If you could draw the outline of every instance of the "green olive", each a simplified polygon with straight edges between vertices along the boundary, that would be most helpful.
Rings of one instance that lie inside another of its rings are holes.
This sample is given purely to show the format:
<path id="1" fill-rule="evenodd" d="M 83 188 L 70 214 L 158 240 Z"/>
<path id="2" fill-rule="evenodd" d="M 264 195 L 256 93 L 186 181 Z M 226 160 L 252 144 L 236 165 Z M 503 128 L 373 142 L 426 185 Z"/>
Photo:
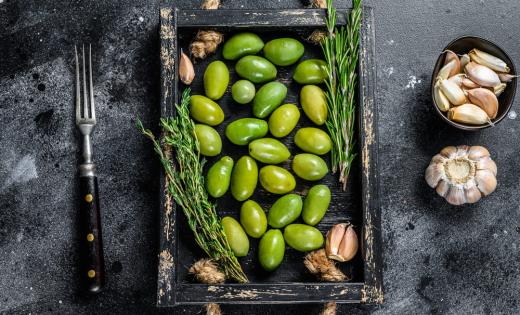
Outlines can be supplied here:
<path id="1" fill-rule="evenodd" d="M 287 160 L 290 156 L 290 153 L 288 149 L 284 144 L 277 140 L 272 138 L 261 138 L 253 141 L 249 143 L 249 153 L 252 157 L 261 162 L 267 164 L 277 164 Z"/>
<path id="2" fill-rule="evenodd" d="M 236 71 L 239 76 L 248 80 L 254 83 L 261 83 L 265 82 L 270 81 L 276 78 L 277 72 L 276 67 L 270 62 L 266 59 L 262 57 L 256 56 L 245 56 L 238 61 L 235 66 Z"/>
<path id="3" fill-rule="evenodd" d="M 210 196 L 217 198 L 223 196 L 227 191 L 229 187 L 230 183 L 231 174 L 234 163 L 233 159 L 228 156 L 224 156 L 219 160 L 212 165 L 209 169 L 206 178 L 206 188 Z"/>
<path id="4" fill-rule="evenodd" d="M 298 122 L 300 117 L 300 113 L 296 105 L 292 104 L 285 104 L 275 109 L 269 118 L 268 123 L 270 133 L 275 137 L 279 138 L 287 136 L 290 132 L 294 129 Z"/>
<path id="5" fill-rule="evenodd" d="M 298 64 L 294 72 L 293 79 L 297 82 L 301 84 L 320 84 L 324 82 L 327 77 L 326 66 L 325 60 L 317 59 L 308 59 Z"/>
<path id="6" fill-rule="evenodd" d="M 191 117 L 198 122 L 212 126 L 215 126 L 223 122 L 224 118 L 224 113 L 219 105 L 212 100 L 204 96 L 198 95 L 192 95 L 190 101 L 190 107 L 189 109 Z"/>
<path id="7" fill-rule="evenodd" d="M 324 131 L 320 129 L 312 127 L 306 127 L 298 130 L 294 137 L 294 141 L 297 146 L 301 149 L 306 152 L 313 153 L 318 155 L 322 155 L 327 153 L 331 150 L 332 142 L 328 134 Z"/>
<path id="8" fill-rule="evenodd" d="M 272 165 L 268 165 L 261 168 L 259 175 L 260 182 L 263 188 L 272 193 L 277 194 L 285 194 L 295 189 L 296 183 L 294 176 L 288 171 L 281 167 L 276 166 Z"/>
<path id="9" fill-rule="evenodd" d="M 268 125 L 266 121 L 260 119 L 252 118 L 242 118 L 232 122 L 226 127 L 225 132 L 226 137 L 233 143 L 237 145 L 247 145 L 251 141 L 260 138 L 264 137 L 267 133 L 268 129 Z"/>
<path id="10" fill-rule="evenodd" d="M 315 85 L 306 85 L 301 89 L 300 96 L 300 102 L 303 110 L 307 117 L 313 122 L 317 125 L 323 125 L 327 119 L 328 113 L 325 93 L 321 88 Z"/>
<path id="11" fill-rule="evenodd" d="M 259 36 L 253 33 L 247 32 L 242 32 L 234 35 L 228 40 L 224 43 L 223 50 L 223 58 L 230 60 L 235 60 L 246 55 L 253 55 L 259 52 L 264 47 L 264 43 Z"/>
<path id="12" fill-rule="evenodd" d="M 201 124 L 195 124 L 195 133 L 199 144 L 200 154 L 207 156 L 215 156 L 221 153 L 222 146 L 222 142 L 220 136 L 217 131 L 213 128 L 209 126 Z"/>
<path id="13" fill-rule="evenodd" d="M 268 215 L 268 224 L 275 228 L 281 228 L 295 221 L 300 215 L 302 211 L 302 206 L 303 204 L 302 199 L 299 195 L 293 194 L 288 194 L 281 197 L 277 200 L 275 202 L 270 209 Z"/>
<path id="14" fill-rule="evenodd" d="M 237 103 L 242 104 L 246 104 L 252 101 L 254 97 L 256 92 L 254 84 L 247 80 L 239 80 L 233 84 L 231 89 L 232 95 L 232 97 Z"/>
<path id="15" fill-rule="evenodd" d="M 243 257 L 248 255 L 249 249 L 249 240 L 246 234 L 241 226 L 238 221 L 233 218 L 229 216 L 225 216 L 227 217 L 222 218 L 221 223 L 223 227 L 227 240 L 234 254 L 238 257 Z"/>
<path id="16" fill-rule="evenodd" d="M 277 81 L 273 81 L 266 84 L 261 87 L 256 94 L 253 101 L 253 113 L 255 117 L 261 118 L 265 118 L 283 102 L 286 96 L 287 92 L 287 87 L 283 84 Z"/>
<path id="17" fill-rule="evenodd" d="M 324 177 L 328 172 L 328 168 L 326 163 L 323 159 L 316 155 L 307 153 L 302 153 L 295 156 L 292 163 L 292 168 L 295 173 L 301 178 L 305 180 L 311 181 L 315 181 L 320 179 Z"/>
<path id="18" fill-rule="evenodd" d="M 276 229 L 271 229 L 264 234 L 259 243 L 258 250 L 258 255 L 259 261 L 263 269 L 267 271 L 272 271 L 278 267 L 282 263 L 284 256 L 285 248 L 285 244 L 283 235 L 281 231 Z"/>
<path id="19" fill-rule="evenodd" d="M 314 227 L 308 225 L 302 224 L 291 224 L 284 228 L 284 238 L 288 245 L 294 249 L 302 252 L 306 252 L 314 250 L 322 247 L 324 242 L 324 238 L 322 234 L 319 230 Z"/>
<path id="20" fill-rule="evenodd" d="M 305 223 L 309 225 L 313 226 L 320 222 L 325 214 L 330 204 L 331 198 L 331 193 L 329 188 L 325 185 L 314 185 L 309 191 L 303 203 L 303 207 L 302 218 Z"/>
<path id="21" fill-rule="evenodd" d="M 259 204 L 252 200 L 248 200 L 242 204 L 240 212 L 240 221 L 244 229 L 249 236 L 255 238 L 260 238 L 265 232 L 267 228 L 267 219 L 265 213 Z"/>
<path id="22" fill-rule="evenodd" d="M 210 63 L 207 67 L 204 73 L 203 80 L 205 93 L 207 97 L 213 100 L 217 100 L 221 98 L 224 94 L 227 88 L 230 78 L 229 71 L 227 67 L 224 62 L 218 60 Z"/>
<path id="23" fill-rule="evenodd" d="M 278 38 L 270 41 L 265 45 L 263 49 L 265 57 L 269 60 L 274 64 L 278 66 L 285 66 L 292 65 L 300 59 L 304 53 L 304 48 L 303 44 L 296 40 L 292 38 Z"/>
<path id="24" fill-rule="evenodd" d="M 243 201 L 249 198 L 254 192 L 257 184 L 258 178 L 258 167 L 254 159 L 248 156 L 242 156 L 236 163 L 232 170 L 231 179 L 231 192 L 234 198 L 239 201 Z"/>

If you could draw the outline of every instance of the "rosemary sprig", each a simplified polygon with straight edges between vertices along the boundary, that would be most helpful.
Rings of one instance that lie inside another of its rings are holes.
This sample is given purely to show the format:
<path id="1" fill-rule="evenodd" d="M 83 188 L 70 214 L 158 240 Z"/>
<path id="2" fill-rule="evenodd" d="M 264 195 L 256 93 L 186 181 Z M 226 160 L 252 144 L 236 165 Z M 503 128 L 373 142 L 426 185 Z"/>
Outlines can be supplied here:
<path id="1" fill-rule="evenodd" d="M 145 130 L 142 124 L 138 119 L 137 125 L 141 132 L 153 142 L 154 150 L 158 155 L 165 171 L 168 188 L 168 192 L 183 211 L 197 243 L 206 253 L 210 257 L 215 260 L 228 278 L 241 282 L 247 282 L 248 280 L 230 247 L 217 214 L 215 205 L 210 202 L 204 185 L 203 168 L 205 160 L 200 158 L 198 142 L 195 135 L 194 124 L 189 115 L 188 107 L 190 99 L 190 89 L 185 89 L 182 98 L 180 106 L 176 104 L 177 114 L 175 118 L 162 118 L 160 122 L 163 129 L 162 146 L 150 130 Z M 171 159 L 165 147 L 170 147 L 175 154 L 175 165 Z"/>
<path id="2" fill-rule="evenodd" d="M 339 171 L 339 181 L 345 191 L 352 163 L 356 155 L 354 150 L 355 96 L 357 84 L 357 67 L 359 48 L 359 34 L 361 25 L 362 9 L 362 0 L 353 0 L 353 7 L 350 13 L 346 27 L 336 27 L 336 12 L 331 0 L 327 0 L 327 16 L 326 23 L 328 35 L 323 41 L 321 45 L 327 65 L 327 78 L 326 82 L 327 90 L 326 96 L 329 115 L 326 125 L 333 142 L 333 146 L 331 155 L 332 173 Z"/>

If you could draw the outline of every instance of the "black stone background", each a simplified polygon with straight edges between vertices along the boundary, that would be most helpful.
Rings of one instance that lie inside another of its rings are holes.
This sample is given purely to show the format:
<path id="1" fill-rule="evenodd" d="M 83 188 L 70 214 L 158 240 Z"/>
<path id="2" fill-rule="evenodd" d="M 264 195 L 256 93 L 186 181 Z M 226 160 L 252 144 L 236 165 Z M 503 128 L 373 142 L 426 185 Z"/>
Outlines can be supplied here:
<path id="1" fill-rule="evenodd" d="M 150 145 L 135 129 L 134 120 L 138 115 L 148 127 L 157 125 L 159 88 L 158 27 L 159 3 L 155 1 L 0 0 L 0 314 L 136 314 L 153 313 L 192 314 L 201 313 L 199 306 L 164 310 L 155 308 L 158 225 L 158 164 Z M 520 314 L 520 246 L 519 181 L 519 119 L 507 118 L 495 128 L 474 133 L 466 133 L 452 129 L 435 116 L 429 96 L 430 73 L 439 51 L 453 38 L 468 34 L 480 35 L 499 43 L 516 61 L 520 60 L 518 40 L 520 3 L 514 0 L 485 1 L 367 0 L 375 9 L 380 148 L 382 230 L 384 242 L 385 305 L 381 306 L 339 306 L 340 314 Z M 79 158 L 78 143 L 73 122 L 73 91 L 72 44 L 92 41 L 94 53 L 96 98 L 99 123 L 94 135 L 94 152 L 100 178 L 108 281 L 107 290 L 96 298 L 78 296 L 77 245 L 77 182 L 76 168 Z M 423 179 L 423 172 L 433 154 L 448 144 L 480 144 L 489 147 L 499 167 L 497 192 L 476 205 L 457 208 L 448 206 L 428 188 Z M 226 314 L 317 314 L 321 306 L 223 306 Z M 223 1 L 223 8 L 297 8 L 303 5 L 299 0 Z M 199 0 L 179 0 L 175 4 L 182 8 L 199 7 Z M 337 5 L 349 5 L 344 0 Z"/>

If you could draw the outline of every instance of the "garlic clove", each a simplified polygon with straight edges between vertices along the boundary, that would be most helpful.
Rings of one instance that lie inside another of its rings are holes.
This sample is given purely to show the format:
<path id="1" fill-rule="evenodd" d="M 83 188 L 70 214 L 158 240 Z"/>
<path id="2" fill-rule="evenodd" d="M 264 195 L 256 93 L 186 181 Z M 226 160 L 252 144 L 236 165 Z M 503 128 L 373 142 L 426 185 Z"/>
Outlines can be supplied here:
<path id="1" fill-rule="evenodd" d="M 179 77 L 182 82 L 187 85 L 191 84 L 195 76 L 195 73 L 193 65 L 191 61 L 187 55 L 183 52 L 181 51 L 180 61 L 179 68 Z"/>
<path id="2" fill-rule="evenodd" d="M 484 88 L 477 88 L 468 91 L 468 97 L 471 102 L 476 105 L 483 109 L 491 119 L 497 118 L 496 117 L 498 109 L 498 100 L 495 94 L 489 90 Z"/>
<path id="3" fill-rule="evenodd" d="M 480 125 L 488 123 L 492 123 L 491 122 L 486 112 L 479 107 L 473 104 L 465 104 L 451 108 L 448 112 L 448 118 L 456 122 L 467 124 L 476 125 Z"/>
<path id="4" fill-rule="evenodd" d="M 458 149 L 454 146 L 448 146 L 444 148 L 440 151 L 440 153 L 441 155 L 447 158 L 451 158 L 455 157 L 457 150 Z"/>
<path id="5" fill-rule="evenodd" d="M 437 79 L 443 79 L 441 80 L 447 79 L 451 76 L 450 75 L 457 65 L 455 60 L 452 60 L 446 64 L 439 70 L 438 74 Z"/>
<path id="6" fill-rule="evenodd" d="M 349 261 L 355 256 L 358 250 L 359 244 L 357 235 L 352 225 L 348 225 L 340 245 L 339 248 L 337 257 L 329 257 L 329 258 L 344 262 Z"/>
<path id="7" fill-rule="evenodd" d="M 466 145 L 460 145 L 455 148 L 457 149 L 456 156 L 459 157 L 464 157 L 466 156 L 468 151 L 470 148 L 470 146 Z"/>
<path id="8" fill-rule="evenodd" d="M 469 89 L 479 88 L 480 86 L 474 82 L 470 80 L 471 79 L 465 77 L 462 81 L 462 86 L 463 86 Z"/>
<path id="9" fill-rule="evenodd" d="M 446 199 L 450 204 L 455 205 L 461 205 L 465 203 L 466 203 L 466 199 L 465 192 L 463 187 L 458 185 L 456 186 L 451 186 L 446 196 Z"/>
<path id="10" fill-rule="evenodd" d="M 487 157 L 483 157 L 478 160 L 476 166 L 477 170 L 488 170 L 492 172 L 495 177 L 497 174 L 497 167 L 495 162 L 488 156 Z"/>
<path id="11" fill-rule="evenodd" d="M 463 91 L 462 90 L 459 86 L 452 82 L 446 79 L 443 80 L 439 81 L 440 86 L 439 84 L 440 89 L 442 92 L 444 94 L 451 104 L 456 105 L 460 105 L 465 103 L 466 102 L 466 98 Z"/>
<path id="12" fill-rule="evenodd" d="M 477 184 L 478 189 L 481 191 L 484 196 L 486 196 L 490 194 L 496 189 L 497 183 L 496 178 L 493 173 L 489 170 L 477 170 L 475 177 Z"/>
<path id="13" fill-rule="evenodd" d="M 446 159 L 445 157 L 440 154 L 436 154 L 432 159 L 431 162 L 434 163 L 443 163 Z"/>
<path id="14" fill-rule="evenodd" d="M 473 62 L 469 62 L 465 67 L 465 72 L 469 79 L 481 86 L 486 87 L 493 87 L 499 85 L 501 82 L 498 76 L 494 71 L 487 67 L 477 63 Z"/>
<path id="15" fill-rule="evenodd" d="M 464 81 L 465 75 L 466 74 L 460 73 L 455 75 L 454 75 L 449 78 L 448 77 L 448 81 L 450 81 L 454 83 L 460 87 L 462 84 L 463 79 Z"/>
<path id="16" fill-rule="evenodd" d="M 460 57 L 461 68 L 463 69 L 471 60 L 468 54 L 465 54 Z"/>
<path id="17" fill-rule="evenodd" d="M 475 186 L 471 186 L 471 187 L 465 189 L 465 198 L 467 203 L 475 203 L 479 201 L 481 199 L 482 195 L 479 189 Z"/>
<path id="18" fill-rule="evenodd" d="M 512 80 L 513 79 L 518 77 L 518 75 L 513 75 L 506 73 L 497 73 L 498 76 L 501 82 L 511 82 Z"/>
<path id="19" fill-rule="evenodd" d="M 440 180 L 436 188 L 436 191 L 440 196 L 445 198 L 450 187 L 450 184 L 445 180 Z"/>
<path id="20" fill-rule="evenodd" d="M 459 58 L 457 54 L 450 50 L 446 50 L 445 53 L 446 55 L 444 64 L 446 65 L 454 60 L 455 64 L 452 68 L 448 76 L 449 77 L 455 76 L 456 74 L 460 73 L 460 71 L 461 67 Z"/>
<path id="21" fill-rule="evenodd" d="M 477 63 L 499 72 L 503 72 L 507 73 L 510 72 L 510 68 L 507 65 L 503 60 L 492 55 L 488 53 L 475 48 L 469 52 L 469 56 L 471 60 Z"/>
<path id="22" fill-rule="evenodd" d="M 489 151 L 484 147 L 480 146 L 471 146 L 469 150 L 468 155 L 469 159 L 476 161 L 484 157 L 489 157 L 490 155 Z"/>
<path id="23" fill-rule="evenodd" d="M 435 188 L 438 184 L 441 179 L 442 179 L 443 171 L 443 164 L 439 163 L 432 162 L 427 168 L 425 173 L 425 177 L 426 181 L 431 188 Z"/>
<path id="24" fill-rule="evenodd" d="M 442 92 L 440 89 L 440 81 L 437 81 L 435 85 L 434 86 L 434 99 L 437 106 L 440 110 L 444 112 L 448 111 L 450 107 L 450 103 L 446 96 Z"/>
<path id="25" fill-rule="evenodd" d="M 330 256 L 335 256 L 338 254 L 339 248 L 340 245 L 346 230 L 347 224 L 343 223 L 339 224 L 337 224 L 332 227 L 328 232 L 326 238 L 326 250 L 327 256 L 332 257 Z"/>
<path id="26" fill-rule="evenodd" d="M 507 84 L 506 83 L 502 83 L 498 85 L 494 87 L 493 86 L 493 91 L 498 98 L 500 96 L 507 86 Z"/>

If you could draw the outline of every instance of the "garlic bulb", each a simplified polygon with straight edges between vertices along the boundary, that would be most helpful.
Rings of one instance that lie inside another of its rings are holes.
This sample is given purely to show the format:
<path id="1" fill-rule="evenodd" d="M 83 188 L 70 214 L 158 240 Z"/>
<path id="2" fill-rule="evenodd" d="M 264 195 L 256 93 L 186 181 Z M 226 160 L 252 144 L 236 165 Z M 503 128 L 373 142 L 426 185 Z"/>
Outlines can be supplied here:
<path id="1" fill-rule="evenodd" d="M 429 186 L 436 189 L 436 192 L 447 200 L 447 202 L 453 205 L 461 205 L 467 203 L 474 203 L 480 200 L 482 196 L 486 196 L 492 193 L 496 189 L 497 181 L 496 179 L 497 169 L 495 162 L 491 159 L 489 151 L 485 148 L 481 146 L 472 146 L 462 145 L 457 147 L 451 146 L 445 147 L 441 152 L 433 157 L 425 173 L 425 178 Z"/>

